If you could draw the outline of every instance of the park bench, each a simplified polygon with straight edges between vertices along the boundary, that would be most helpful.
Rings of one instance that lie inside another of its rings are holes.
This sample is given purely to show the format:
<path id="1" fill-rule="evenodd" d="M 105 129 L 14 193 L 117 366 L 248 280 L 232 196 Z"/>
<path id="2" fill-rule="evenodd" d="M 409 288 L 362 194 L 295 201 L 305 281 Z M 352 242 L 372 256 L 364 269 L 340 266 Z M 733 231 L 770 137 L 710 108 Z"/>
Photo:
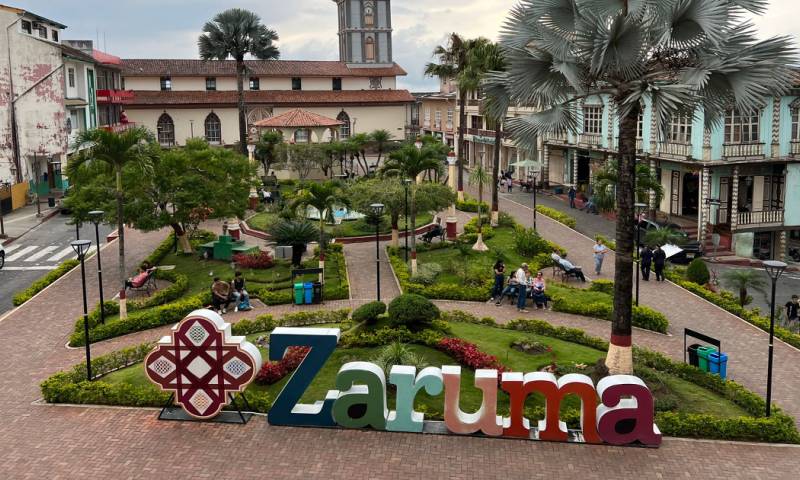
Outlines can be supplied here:
<path id="1" fill-rule="evenodd" d="M 446 230 L 442 227 L 436 223 L 432 229 L 425 233 L 420 236 L 420 238 L 423 242 L 428 244 L 432 243 L 433 239 L 439 238 L 441 242 L 445 241 Z"/>
<path id="2" fill-rule="evenodd" d="M 581 268 L 577 267 L 573 270 L 567 270 L 560 262 L 553 260 L 553 277 L 559 275 L 562 280 L 566 282 L 571 278 L 578 279 L 578 274 L 581 270 Z"/>
<path id="3" fill-rule="evenodd" d="M 126 287 L 128 290 L 140 292 L 143 291 L 149 296 L 157 289 L 157 285 L 155 280 L 157 268 L 152 268 L 147 271 L 147 276 L 142 279 L 138 281 L 132 281 L 130 285 Z"/>

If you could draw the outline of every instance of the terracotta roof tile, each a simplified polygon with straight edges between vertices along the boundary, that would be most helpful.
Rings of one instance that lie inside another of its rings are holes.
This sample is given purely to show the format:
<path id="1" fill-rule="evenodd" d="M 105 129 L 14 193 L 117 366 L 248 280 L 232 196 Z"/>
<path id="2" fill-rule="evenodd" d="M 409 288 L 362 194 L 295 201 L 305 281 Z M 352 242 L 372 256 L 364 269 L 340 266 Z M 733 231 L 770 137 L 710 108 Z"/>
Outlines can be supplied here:
<path id="1" fill-rule="evenodd" d="M 350 68 L 345 62 L 330 61 L 258 60 L 249 60 L 245 62 L 252 75 L 288 77 L 332 77 L 403 76 L 407 74 L 397 63 L 389 67 L 358 67 Z M 231 60 L 219 61 L 208 61 L 188 59 L 122 59 L 123 74 L 127 76 L 160 76 L 164 75 L 181 76 L 209 76 L 214 75 L 235 76 L 235 61 Z"/>
<path id="2" fill-rule="evenodd" d="M 415 99 L 407 90 L 353 90 L 331 91 L 310 91 L 274 90 L 272 91 L 245 91 L 245 99 L 248 104 L 287 105 L 302 106 L 314 105 L 393 104 L 413 103 Z M 237 102 L 237 91 L 134 91 L 134 98 L 128 107 L 143 106 L 191 105 L 234 106 Z"/>
<path id="3" fill-rule="evenodd" d="M 292 127 L 296 128 L 305 127 L 335 127 L 344 123 L 315 113 L 300 109 L 295 109 L 279 115 L 256 122 L 254 126 L 261 127 L 271 128 Z"/>

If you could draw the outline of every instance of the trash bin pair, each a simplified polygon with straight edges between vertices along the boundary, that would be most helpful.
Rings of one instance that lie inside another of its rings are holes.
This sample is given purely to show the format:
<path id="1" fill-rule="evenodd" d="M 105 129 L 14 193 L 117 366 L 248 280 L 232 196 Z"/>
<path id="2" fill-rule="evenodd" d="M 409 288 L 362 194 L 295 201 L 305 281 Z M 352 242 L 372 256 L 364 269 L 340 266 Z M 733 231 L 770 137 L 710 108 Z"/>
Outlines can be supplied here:
<path id="1" fill-rule="evenodd" d="M 690 365 L 695 366 L 704 371 L 714 374 L 718 374 L 722 379 L 726 379 L 727 369 L 727 365 L 728 355 L 723 353 L 717 352 L 716 348 L 708 346 L 704 346 L 697 344 L 693 344 L 688 347 L 689 361 Z"/>
<path id="2" fill-rule="evenodd" d="M 305 283 L 299 282 L 294 284 L 294 303 L 297 305 L 321 303 L 322 287 L 319 282 L 307 282 Z"/>

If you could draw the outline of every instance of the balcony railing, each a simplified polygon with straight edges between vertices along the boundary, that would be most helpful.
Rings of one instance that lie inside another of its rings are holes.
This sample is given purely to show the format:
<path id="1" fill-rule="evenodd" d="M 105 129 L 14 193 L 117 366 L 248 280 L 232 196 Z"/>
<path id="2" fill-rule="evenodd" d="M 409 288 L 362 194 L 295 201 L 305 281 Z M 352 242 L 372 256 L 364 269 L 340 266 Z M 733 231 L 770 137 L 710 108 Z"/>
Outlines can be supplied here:
<path id="1" fill-rule="evenodd" d="M 543 135 L 543 140 L 547 142 L 553 143 L 566 144 L 567 142 L 567 138 L 565 134 L 547 133 Z"/>
<path id="2" fill-rule="evenodd" d="M 687 143 L 669 142 L 660 142 L 659 145 L 659 154 L 672 156 L 676 157 L 687 158 L 692 156 L 692 145 Z"/>
<path id="3" fill-rule="evenodd" d="M 134 92 L 129 90 L 121 90 L 99 89 L 96 92 L 96 99 L 98 104 L 128 104 L 133 102 L 134 98 Z"/>
<path id="4" fill-rule="evenodd" d="M 777 225 L 782 225 L 784 221 L 784 210 L 768 210 L 766 211 L 739 212 L 737 217 L 738 221 L 737 222 L 740 227 L 746 226 Z"/>
<path id="5" fill-rule="evenodd" d="M 636 148 L 637 152 L 640 152 L 644 150 L 644 140 L 641 138 L 637 138 L 636 141 Z M 618 138 L 614 138 L 614 144 L 612 145 L 612 149 L 615 150 L 617 149 Z"/>
<path id="6" fill-rule="evenodd" d="M 495 131 L 491 130 L 472 128 L 465 129 L 465 134 L 477 136 L 488 137 L 495 138 Z M 509 134 L 506 132 L 501 132 L 501 138 L 508 138 Z"/>
<path id="7" fill-rule="evenodd" d="M 793 156 L 800 156 L 800 141 L 792 141 L 790 145 L 790 154 Z"/>
<path id="8" fill-rule="evenodd" d="M 578 137 L 578 144 L 591 147 L 602 147 L 602 134 L 579 134 Z"/>
<path id="9" fill-rule="evenodd" d="M 110 125 L 104 125 L 99 127 L 100 129 L 105 130 L 110 132 L 119 133 L 129 130 L 135 127 L 137 125 L 133 122 L 129 122 L 127 123 L 118 124 Z"/>
<path id="10" fill-rule="evenodd" d="M 744 143 L 740 144 L 723 144 L 723 157 L 730 158 L 764 157 L 764 143 Z"/>

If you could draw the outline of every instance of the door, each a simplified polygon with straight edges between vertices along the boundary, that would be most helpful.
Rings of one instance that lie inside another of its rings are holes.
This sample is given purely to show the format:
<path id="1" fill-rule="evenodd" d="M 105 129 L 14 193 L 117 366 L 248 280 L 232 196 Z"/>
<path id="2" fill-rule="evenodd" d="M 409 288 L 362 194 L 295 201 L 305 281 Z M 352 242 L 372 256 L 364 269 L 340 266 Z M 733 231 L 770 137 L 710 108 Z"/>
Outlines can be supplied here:
<path id="1" fill-rule="evenodd" d="M 730 177 L 722 177 L 720 180 L 720 192 L 719 196 L 720 204 L 716 221 L 717 224 L 725 224 L 729 225 L 731 220 L 732 202 L 732 198 L 730 190 Z"/>
<path id="2" fill-rule="evenodd" d="M 699 191 L 699 174 L 695 173 L 686 173 L 683 178 L 682 199 L 682 212 L 681 214 L 685 216 L 696 217 L 698 213 Z"/>
<path id="3" fill-rule="evenodd" d="M 670 196 L 670 214 L 680 214 L 680 197 L 681 189 L 680 191 L 681 177 L 679 171 L 672 171 L 671 181 Z"/>

